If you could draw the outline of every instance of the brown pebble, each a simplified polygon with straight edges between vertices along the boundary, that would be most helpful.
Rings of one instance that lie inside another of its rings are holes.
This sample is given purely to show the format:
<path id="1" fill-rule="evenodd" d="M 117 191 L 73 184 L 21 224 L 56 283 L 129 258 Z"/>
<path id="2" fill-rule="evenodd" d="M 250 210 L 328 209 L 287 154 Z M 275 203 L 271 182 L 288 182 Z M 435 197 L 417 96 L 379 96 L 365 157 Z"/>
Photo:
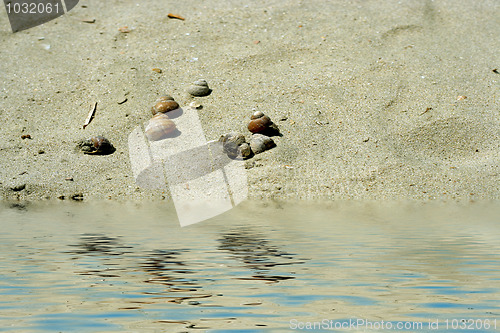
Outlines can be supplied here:
<path id="1" fill-rule="evenodd" d="M 261 42 L 258 40 L 253 41 L 254 44 L 258 44 Z"/>
<path id="2" fill-rule="evenodd" d="M 151 70 L 157 73 L 162 73 L 162 70 L 159 68 L 154 68 Z"/>
<path id="3" fill-rule="evenodd" d="M 500 74 L 500 73 L 497 68 L 496 68 L 491 71 L 497 74 Z"/>
<path id="4" fill-rule="evenodd" d="M 120 27 L 118 30 L 119 32 L 124 33 L 129 33 L 132 31 L 127 27 L 129 26 L 122 26 L 124 27 Z"/>
<path id="5" fill-rule="evenodd" d="M 457 97 L 457 100 L 464 100 L 468 97 L 461 95 Z"/>
<path id="6" fill-rule="evenodd" d="M 41 148 L 38 152 L 38 154 L 45 154 L 45 151 L 42 149 Z"/>
<path id="7" fill-rule="evenodd" d="M 32 135 L 27 134 L 25 135 L 21 135 L 21 139 L 32 139 L 31 136 Z"/>
<path id="8" fill-rule="evenodd" d="M 166 16 L 168 16 L 168 18 L 174 19 L 185 20 L 185 18 L 179 15 L 170 13 Z"/>
<path id="9" fill-rule="evenodd" d="M 64 179 L 67 181 L 73 181 L 74 180 L 73 177 L 68 177 Z"/>

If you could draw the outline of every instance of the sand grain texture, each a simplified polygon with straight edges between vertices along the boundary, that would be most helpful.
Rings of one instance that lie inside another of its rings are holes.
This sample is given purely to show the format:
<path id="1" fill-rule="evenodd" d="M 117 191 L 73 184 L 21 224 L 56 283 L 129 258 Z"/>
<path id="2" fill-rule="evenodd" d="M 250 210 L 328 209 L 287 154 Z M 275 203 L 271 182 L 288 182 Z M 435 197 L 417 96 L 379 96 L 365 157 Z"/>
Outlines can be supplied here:
<path id="1" fill-rule="evenodd" d="M 161 200 L 170 194 L 137 188 L 131 172 L 127 144 L 128 133 L 151 118 L 150 109 L 157 97 L 169 93 L 183 106 L 194 100 L 184 90 L 196 79 L 205 78 L 213 91 L 210 96 L 195 99 L 204 106 L 199 113 L 208 141 L 234 130 L 246 133 L 246 125 L 253 109 L 264 111 L 279 125 L 284 137 L 275 138 L 277 147 L 253 158 L 247 162 L 251 198 L 287 199 L 433 199 L 456 200 L 498 199 L 500 182 L 499 95 L 500 75 L 492 71 L 499 67 L 500 2 L 486 1 L 252 1 L 108 1 L 86 0 L 62 17 L 32 29 L 12 34 L 4 10 L 0 14 L 0 42 L 2 46 L 0 66 L 0 198 L 34 200 L 81 194 L 87 199 L 138 199 Z M 110 156 L 84 155 L 73 150 L 77 141 L 100 133 L 109 139 L 118 150 Z M 95 118 L 86 128 L 82 128 L 91 104 L 98 102 Z M 181 15 L 185 21 L 167 18 L 168 12 Z M 128 34 L 118 31 L 123 26 L 128 26 Z M 28 133 L 32 139 L 20 139 Z M 95 23 L 82 22 L 91 18 Z"/>

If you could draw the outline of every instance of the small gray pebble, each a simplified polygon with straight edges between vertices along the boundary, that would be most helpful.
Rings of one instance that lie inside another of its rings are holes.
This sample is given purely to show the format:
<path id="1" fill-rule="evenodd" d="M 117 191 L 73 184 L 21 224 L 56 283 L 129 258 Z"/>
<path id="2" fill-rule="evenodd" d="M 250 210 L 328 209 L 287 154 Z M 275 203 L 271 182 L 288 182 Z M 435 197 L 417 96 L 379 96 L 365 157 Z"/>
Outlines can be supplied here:
<path id="1" fill-rule="evenodd" d="M 223 135 L 219 138 L 219 142 L 221 142 L 223 147 L 224 152 L 229 158 L 234 159 L 240 156 L 240 145 L 245 143 L 245 138 L 243 134 L 235 132 L 230 132 L 230 133 Z"/>
<path id="2" fill-rule="evenodd" d="M 252 153 L 252 151 L 250 146 L 248 143 L 244 143 L 240 145 L 238 149 L 239 151 L 239 155 L 240 153 L 243 158 L 243 159 L 247 159 L 247 158 L 251 157 Z"/>
<path id="3" fill-rule="evenodd" d="M 16 184 L 12 186 L 11 185 L 11 190 L 17 192 L 24 190 L 26 188 L 26 184 L 24 183 L 19 183 L 21 184 Z"/>
<path id="4" fill-rule="evenodd" d="M 255 154 L 259 154 L 276 146 L 275 142 L 269 137 L 261 134 L 256 133 L 258 134 L 253 134 L 250 140 L 250 147 L 253 153 Z"/>
<path id="5" fill-rule="evenodd" d="M 246 142 L 244 135 L 240 133 L 236 132 L 230 132 L 220 137 L 219 141 L 223 143 L 231 143 L 235 145 L 240 145 Z"/>

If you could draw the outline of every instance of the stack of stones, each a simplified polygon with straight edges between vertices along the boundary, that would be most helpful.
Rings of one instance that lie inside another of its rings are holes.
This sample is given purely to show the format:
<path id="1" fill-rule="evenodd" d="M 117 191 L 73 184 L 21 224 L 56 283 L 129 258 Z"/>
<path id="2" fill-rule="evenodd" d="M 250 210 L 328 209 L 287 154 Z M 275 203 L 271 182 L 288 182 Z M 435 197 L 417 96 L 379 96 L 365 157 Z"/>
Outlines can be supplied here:
<path id="1" fill-rule="evenodd" d="M 169 137 L 172 137 L 178 134 L 178 131 L 175 124 L 169 117 L 166 113 L 176 114 L 176 111 L 180 110 L 179 104 L 175 101 L 173 97 L 167 95 L 159 98 L 156 103 L 151 110 L 153 116 L 146 126 L 145 131 L 147 138 L 151 141 L 157 141 L 162 140 Z"/>
<path id="2" fill-rule="evenodd" d="M 252 134 L 248 143 L 247 143 L 243 134 L 232 132 L 222 136 L 219 141 L 223 143 L 223 147 L 226 154 L 231 158 L 235 158 L 240 156 L 244 159 L 250 158 L 256 154 L 259 154 L 276 146 L 275 141 L 270 137 L 273 136 L 280 135 L 278 127 L 272 122 L 270 118 L 260 111 L 256 111 L 251 117 L 251 119 L 248 125 L 248 129 Z"/>

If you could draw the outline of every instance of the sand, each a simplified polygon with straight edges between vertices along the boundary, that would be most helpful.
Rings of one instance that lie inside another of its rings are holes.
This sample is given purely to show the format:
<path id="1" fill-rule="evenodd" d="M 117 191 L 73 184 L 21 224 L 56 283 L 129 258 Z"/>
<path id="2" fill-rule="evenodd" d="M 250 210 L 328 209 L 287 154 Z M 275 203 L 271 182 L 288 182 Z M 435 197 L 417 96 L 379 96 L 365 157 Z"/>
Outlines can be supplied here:
<path id="1" fill-rule="evenodd" d="M 41 200 L 82 196 L 84 200 L 161 200 L 170 198 L 168 191 L 142 189 L 137 186 L 131 170 L 127 140 L 131 130 L 150 119 L 150 109 L 157 97 L 169 93 L 183 106 L 194 100 L 204 105 L 199 114 L 207 140 L 217 139 L 220 135 L 235 129 L 248 135 L 246 124 L 253 110 L 262 110 L 276 122 L 284 135 L 275 139 L 277 147 L 246 161 L 250 199 L 394 200 L 398 199 L 468 201 L 499 198 L 500 170 L 500 98 L 499 94 L 500 46 L 500 4 L 497 0 L 474 1 L 431 0 L 413 1 L 165 1 L 111 1 L 81 0 L 77 7 L 64 16 L 37 27 L 17 33 L 11 32 L 5 11 L 0 11 L 0 123 L 0 199 Z M 103 134 L 115 145 L 116 153 L 106 156 L 85 155 L 75 150 L 76 142 L 97 134 Z M 200 78 L 206 79 L 213 90 L 211 96 L 194 99 L 185 92 L 190 83 Z M 82 128 L 91 104 L 98 104 L 94 119 L 86 129 Z M 168 19 L 167 13 L 179 14 L 186 20 Z M 128 26 L 128 34 L 118 31 L 123 26 Z"/>

